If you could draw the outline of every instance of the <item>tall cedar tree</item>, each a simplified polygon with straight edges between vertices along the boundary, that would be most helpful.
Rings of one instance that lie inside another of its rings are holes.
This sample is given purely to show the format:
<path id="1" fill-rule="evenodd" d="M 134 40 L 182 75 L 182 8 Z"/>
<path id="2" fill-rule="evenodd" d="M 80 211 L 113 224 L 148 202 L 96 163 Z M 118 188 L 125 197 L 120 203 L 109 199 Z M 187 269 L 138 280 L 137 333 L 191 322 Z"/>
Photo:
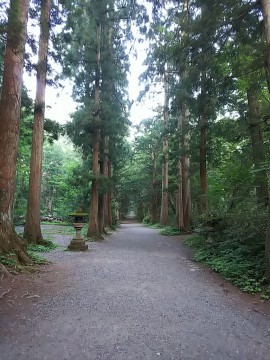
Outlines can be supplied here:
<path id="1" fill-rule="evenodd" d="M 21 241 L 16 234 L 13 224 L 13 202 L 15 186 L 16 167 L 18 146 L 18 138 L 20 121 L 21 93 L 23 79 L 24 51 L 26 39 L 28 12 L 28 0 L 11 0 L 8 18 L 6 47 L 5 52 L 4 61 L 3 80 L 1 92 L 0 107 L 0 142 L 1 146 L 0 159 L 0 253 L 14 252 L 18 255 L 18 259 L 23 262 L 29 262 L 29 259 Z"/>
<path id="2" fill-rule="evenodd" d="M 92 165 L 93 177 L 94 175 L 92 182 L 91 195 L 90 218 L 87 233 L 87 237 L 91 238 L 102 239 L 102 236 L 99 230 L 98 207 L 98 185 L 99 163 L 99 151 L 100 129 L 100 123 L 99 125 L 100 117 L 100 77 L 101 43 L 101 30 L 102 32 L 101 22 L 97 19 L 96 30 L 96 60 L 95 83 L 94 95 L 95 101 L 94 119 L 93 142 Z"/>

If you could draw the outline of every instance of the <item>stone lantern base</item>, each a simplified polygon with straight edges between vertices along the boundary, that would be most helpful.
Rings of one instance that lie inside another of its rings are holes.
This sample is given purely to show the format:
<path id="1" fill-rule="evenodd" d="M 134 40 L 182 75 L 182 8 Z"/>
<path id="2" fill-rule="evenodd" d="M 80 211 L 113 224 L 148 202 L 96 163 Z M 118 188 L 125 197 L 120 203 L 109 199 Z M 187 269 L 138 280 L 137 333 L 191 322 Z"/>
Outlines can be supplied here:
<path id="1" fill-rule="evenodd" d="M 74 223 L 73 226 L 74 227 L 76 231 L 76 235 L 71 241 L 68 247 L 68 250 L 73 251 L 86 251 L 88 250 L 88 246 L 83 238 L 81 234 L 81 230 L 84 225 L 84 223 Z"/>
<path id="2" fill-rule="evenodd" d="M 84 240 L 80 240 L 72 239 L 68 247 L 68 250 L 73 251 L 86 251 L 88 250 L 88 246 L 85 242 Z"/>

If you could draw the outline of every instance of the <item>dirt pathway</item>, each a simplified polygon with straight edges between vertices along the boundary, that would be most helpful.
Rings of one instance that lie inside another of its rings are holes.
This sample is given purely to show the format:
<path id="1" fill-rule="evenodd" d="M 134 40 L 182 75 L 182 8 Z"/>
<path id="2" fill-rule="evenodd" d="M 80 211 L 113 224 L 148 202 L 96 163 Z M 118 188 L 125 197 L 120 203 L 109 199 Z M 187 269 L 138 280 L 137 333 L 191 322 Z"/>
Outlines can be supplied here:
<path id="1" fill-rule="evenodd" d="M 46 256 L 53 261 L 55 265 L 45 266 L 42 273 L 27 276 L 17 277 L 15 289 L 5 301 L 0 303 L 2 310 L 0 314 L 0 359 L 5 360 L 64 360 L 90 360 L 173 359 L 224 360 L 229 359 L 240 360 L 270 360 L 270 310 L 268 305 L 257 301 L 253 297 L 242 294 L 210 271 L 191 261 L 189 252 L 182 243 L 180 237 L 170 238 L 159 235 L 158 231 L 134 224 L 123 224 L 120 230 L 107 238 L 103 243 L 90 243 L 91 251 L 86 253 L 77 253 L 63 252 L 61 248 Z M 70 236 L 57 235 L 56 240 L 62 244 L 68 243 Z"/>

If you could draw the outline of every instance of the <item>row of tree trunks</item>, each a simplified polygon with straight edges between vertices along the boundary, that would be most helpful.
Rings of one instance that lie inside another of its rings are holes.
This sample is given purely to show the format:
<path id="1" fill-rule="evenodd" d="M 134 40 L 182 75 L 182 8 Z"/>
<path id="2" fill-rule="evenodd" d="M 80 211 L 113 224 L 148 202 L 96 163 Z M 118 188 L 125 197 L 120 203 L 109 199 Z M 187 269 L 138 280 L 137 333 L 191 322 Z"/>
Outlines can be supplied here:
<path id="1" fill-rule="evenodd" d="M 163 142 L 163 152 L 162 175 L 162 191 L 161 204 L 160 225 L 168 225 L 168 200 L 169 202 L 168 193 L 168 159 L 169 161 L 168 152 L 168 145 L 169 147 L 168 140 L 167 129 L 169 117 L 169 93 L 168 72 L 166 68 L 164 71 L 164 108 L 163 113 L 164 111 L 163 118 L 164 129 Z"/>
<path id="2" fill-rule="evenodd" d="M 5 49 L 2 88 L 0 102 L 0 142 L 1 146 L 0 159 L 0 253 L 3 254 L 10 252 L 16 252 L 20 261 L 25 262 L 30 261 L 25 250 L 24 245 L 16 233 L 13 224 L 13 211 L 12 213 L 14 195 L 19 132 L 21 100 L 21 92 L 23 79 L 24 51 L 26 40 L 28 13 L 28 0 L 11 0 L 8 16 L 6 49 Z"/>
<path id="3" fill-rule="evenodd" d="M 40 220 L 40 207 L 41 191 L 42 169 L 42 153 L 43 147 L 44 127 L 45 105 L 46 73 L 47 75 L 47 62 L 50 22 L 50 0 L 42 0 L 41 3 L 40 31 L 39 46 L 37 72 L 36 97 L 35 101 L 33 133 L 32 138 L 32 146 L 30 170 L 29 185 L 27 210 L 25 227 L 24 230 L 24 236 L 27 241 L 33 243 L 42 243 L 43 239 L 41 231 Z"/>
<path id="4" fill-rule="evenodd" d="M 206 72 L 205 68 L 201 71 L 201 82 L 200 105 L 200 129 L 199 144 L 200 166 L 200 187 L 201 191 L 200 204 L 200 209 L 201 213 L 206 213 L 208 210 L 208 205 L 207 184 L 207 149 L 206 145 L 207 143 L 206 138 L 208 118 L 207 117 L 207 105 L 208 101 L 206 93 L 205 85 L 206 81 Z M 206 59 L 203 59 L 203 66 L 204 68 Z"/>
<path id="5" fill-rule="evenodd" d="M 266 58 L 266 68 L 268 87 L 269 93 L 270 95 L 270 40 L 270 0 L 261 0 L 262 9 L 263 13 L 265 30 L 266 40 L 267 49 Z M 268 225 L 266 235 L 265 245 L 266 261 L 266 275 L 269 282 L 270 282 L 270 206 L 269 208 Z"/>
<path id="6" fill-rule="evenodd" d="M 182 114 L 181 118 L 182 120 L 182 150 L 183 154 L 181 158 L 182 184 L 182 202 L 183 212 L 182 210 L 183 216 L 183 226 L 185 230 L 190 230 L 191 222 L 191 205 L 190 182 L 190 169 L 189 146 L 189 112 L 188 107 L 184 105 L 181 110 L 182 110 Z"/>
<path id="7" fill-rule="evenodd" d="M 264 145 L 261 127 L 260 118 L 260 110 L 258 96 L 255 84 L 247 90 L 247 94 L 249 111 L 249 127 L 251 136 L 252 150 L 253 162 L 256 170 L 255 175 L 255 180 L 256 196 L 258 200 L 258 203 L 267 206 L 269 201 L 268 182 L 267 174 L 265 168 L 265 158 Z"/>

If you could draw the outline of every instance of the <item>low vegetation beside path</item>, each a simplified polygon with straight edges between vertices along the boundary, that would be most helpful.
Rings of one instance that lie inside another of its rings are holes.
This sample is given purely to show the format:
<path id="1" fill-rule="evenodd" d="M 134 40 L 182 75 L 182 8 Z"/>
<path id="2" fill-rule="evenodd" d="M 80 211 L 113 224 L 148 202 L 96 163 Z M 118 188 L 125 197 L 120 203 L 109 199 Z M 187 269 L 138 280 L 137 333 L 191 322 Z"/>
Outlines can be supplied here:
<path id="1" fill-rule="evenodd" d="M 222 220 L 217 221 L 214 227 L 210 228 L 200 228 L 196 229 L 192 236 L 185 240 L 185 243 L 194 250 L 194 260 L 204 264 L 241 289 L 242 291 L 254 294 L 259 293 L 262 300 L 270 300 L 270 287 L 265 276 L 265 250 L 263 229 L 260 215 L 251 217 L 245 217 L 240 219 L 240 215 L 230 218 L 225 216 Z M 155 228 L 160 230 L 160 234 L 168 236 L 175 236 L 183 234 L 179 229 L 171 226 L 163 226 L 159 224 L 146 224 L 148 227 Z"/>

